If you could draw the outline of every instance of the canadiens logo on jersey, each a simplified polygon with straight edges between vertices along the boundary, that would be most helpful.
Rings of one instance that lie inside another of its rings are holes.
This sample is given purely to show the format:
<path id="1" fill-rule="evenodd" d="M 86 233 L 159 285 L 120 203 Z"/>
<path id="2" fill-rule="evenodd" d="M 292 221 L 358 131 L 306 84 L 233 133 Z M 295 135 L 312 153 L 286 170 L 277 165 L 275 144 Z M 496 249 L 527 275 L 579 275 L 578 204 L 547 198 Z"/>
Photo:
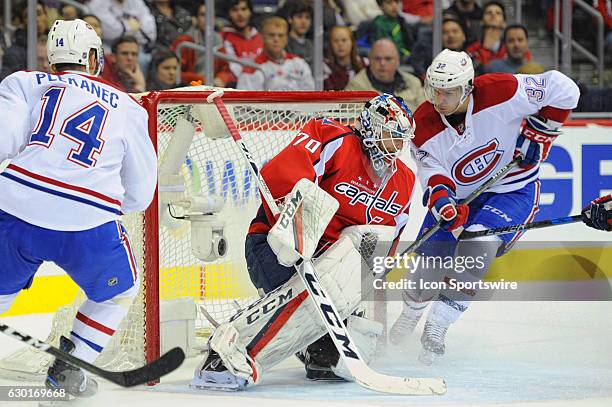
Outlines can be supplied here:
<path id="1" fill-rule="evenodd" d="M 469 152 L 456 161 L 452 168 L 453 177 L 459 184 L 466 185 L 470 185 L 478 182 L 490 174 L 496 167 L 503 155 L 504 151 L 498 149 L 499 143 L 497 139 L 493 139 L 486 144 L 478 147 Z"/>

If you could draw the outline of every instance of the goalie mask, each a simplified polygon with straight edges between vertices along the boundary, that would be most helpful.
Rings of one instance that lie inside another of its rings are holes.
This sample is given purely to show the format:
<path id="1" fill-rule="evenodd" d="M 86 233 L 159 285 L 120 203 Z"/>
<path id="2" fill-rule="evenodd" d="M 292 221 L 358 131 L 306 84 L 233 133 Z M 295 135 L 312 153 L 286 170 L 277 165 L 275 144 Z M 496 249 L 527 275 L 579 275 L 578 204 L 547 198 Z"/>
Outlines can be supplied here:
<path id="1" fill-rule="evenodd" d="M 386 173 L 394 173 L 396 169 L 396 160 L 407 145 L 409 140 L 413 138 L 416 125 L 412 113 L 401 98 L 388 94 L 383 94 L 368 101 L 365 105 L 356 127 L 357 133 L 361 140 L 364 150 L 368 153 L 373 167 L 378 176 L 383 178 Z"/>
<path id="2" fill-rule="evenodd" d="M 63 64 L 73 64 L 85 66 L 87 73 L 97 76 L 102 72 L 104 61 L 104 57 L 101 40 L 91 25 L 80 19 L 76 19 L 71 21 L 56 20 L 49 33 L 47 44 L 47 54 L 50 65 Z M 95 55 L 95 67 L 89 67 L 90 60 L 89 56 L 92 49 Z"/>

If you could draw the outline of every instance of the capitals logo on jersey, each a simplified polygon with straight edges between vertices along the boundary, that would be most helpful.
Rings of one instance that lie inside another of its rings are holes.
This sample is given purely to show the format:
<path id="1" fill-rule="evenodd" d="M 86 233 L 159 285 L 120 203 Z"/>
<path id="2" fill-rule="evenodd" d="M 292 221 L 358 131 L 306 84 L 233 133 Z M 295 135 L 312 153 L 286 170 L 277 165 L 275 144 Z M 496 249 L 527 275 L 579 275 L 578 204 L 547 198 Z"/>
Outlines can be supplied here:
<path id="1" fill-rule="evenodd" d="M 467 153 L 454 163 L 452 170 L 453 177 L 459 184 L 466 185 L 471 185 L 481 180 L 490 174 L 496 167 L 503 155 L 504 151 L 498 149 L 499 143 L 497 139 L 493 139 L 486 144 L 478 147 Z"/>
<path id="2" fill-rule="evenodd" d="M 361 204 L 367 208 L 366 215 L 367 223 L 381 223 L 384 219 L 379 216 L 372 216 L 372 209 L 377 209 L 388 214 L 395 216 L 399 214 L 403 207 L 402 205 L 395 202 L 398 192 L 394 190 L 388 199 L 382 198 L 380 195 L 381 189 L 374 194 L 372 194 L 350 183 L 342 182 L 335 185 L 334 190 L 336 192 L 350 198 L 349 205 L 353 206 L 357 204 Z"/>

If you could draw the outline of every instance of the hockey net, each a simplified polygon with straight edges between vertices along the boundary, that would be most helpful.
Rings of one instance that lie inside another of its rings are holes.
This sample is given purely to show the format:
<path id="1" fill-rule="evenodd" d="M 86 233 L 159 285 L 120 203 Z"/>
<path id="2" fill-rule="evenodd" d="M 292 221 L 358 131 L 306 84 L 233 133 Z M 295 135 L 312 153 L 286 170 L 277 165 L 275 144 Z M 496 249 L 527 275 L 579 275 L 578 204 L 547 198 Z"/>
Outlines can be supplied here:
<path id="1" fill-rule="evenodd" d="M 244 255 L 244 242 L 248 227 L 261 202 L 257 185 L 232 138 L 218 138 L 214 126 L 224 126 L 219 117 L 212 113 L 201 123 L 196 115 L 195 134 L 180 168 L 186 196 L 221 197 L 224 206 L 217 216 L 224 223 L 223 232 L 229 244 L 226 256 L 213 261 L 201 261 L 192 254 L 190 222 L 173 218 L 166 208 L 159 204 L 157 194 L 153 203 L 145 213 L 126 215 L 124 219 L 141 271 L 142 289 L 123 322 L 95 364 L 109 369 L 122 370 L 134 368 L 154 359 L 167 348 L 173 345 L 172 338 L 183 335 L 190 336 L 188 354 L 195 355 L 213 329 L 203 310 L 217 321 L 225 321 L 240 307 L 259 297 L 249 280 Z M 353 124 L 366 101 L 377 95 L 372 92 L 249 92 L 225 90 L 223 100 L 232 113 L 237 126 L 254 159 L 260 168 L 290 142 L 310 119 L 318 117 L 332 118 L 346 124 Z M 179 117 L 185 116 L 186 107 L 213 106 L 205 101 L 213 88 L 192 87 L 173 90 L 134 95 L 149 112 L 149 131 L 161 159 L 172 144 Z M 46 354 L 27 347 L 0 360 L 0 375 L 27 380 L 36 379 L 45 374 L 50 361 Z M 72 304 L 61 308 L 54 317 L 49 341 L 57 344 L 60 335 L 68 335 L 75 314 L 84 297 L 81 293 Z M 194 318 L 196 322 L 185 324 L 179 321 Z M 291 171 L 291 163 L 287 163 L 287 171 Z"/>

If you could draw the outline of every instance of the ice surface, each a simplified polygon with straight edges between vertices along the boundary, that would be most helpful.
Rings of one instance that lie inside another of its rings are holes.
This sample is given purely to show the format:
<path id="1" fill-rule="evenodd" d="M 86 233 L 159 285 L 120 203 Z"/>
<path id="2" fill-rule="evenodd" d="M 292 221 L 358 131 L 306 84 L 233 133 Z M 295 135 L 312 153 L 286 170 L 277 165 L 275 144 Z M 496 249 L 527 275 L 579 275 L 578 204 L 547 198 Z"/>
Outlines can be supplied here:
<path id="1" fill-rule="evenodd" d="M 238 393 L 221 393 L 188 389 L 188 384 L 198 358 L 189 359 L 180 370 L 168 376 L 157 386 L 126 390 L 102 381 L 100 394 L 87 402 L 87 406 L 173 406 L 217 406 L 284 407 L 365 405 L 374 406 L 419 405 L 452 406 L 612 406 L 612 302 L 494 302 L 490 303 L 474 303 L 455 325 L 450 328 L 447 337 L 447 355 L 432 366 L 426 367 L 416 361 L 422 322 L 401 347 L 390 347 L 372 365 L 383 373 L 417 377 L 443 377 L 449 386 L 446 396 L 410 397 L 387 395 L 372 392 L 352 383 L 305 382 L 302 367 L 293 358 L 265 375 L 260 385 Z M 51 319 L 49 315 L 5 318 L 6 323 L 43 338 L 47 335 Z M 3 335 L 0 339 L 0 356 L 23 345 Z M 36 404 L 2 402 L 1 405 L 27 406 Z M 399 312 L 399 304 L 391 304 L 392 311 Z M 11 382 L 0 381 L 1 386 Z"/>

